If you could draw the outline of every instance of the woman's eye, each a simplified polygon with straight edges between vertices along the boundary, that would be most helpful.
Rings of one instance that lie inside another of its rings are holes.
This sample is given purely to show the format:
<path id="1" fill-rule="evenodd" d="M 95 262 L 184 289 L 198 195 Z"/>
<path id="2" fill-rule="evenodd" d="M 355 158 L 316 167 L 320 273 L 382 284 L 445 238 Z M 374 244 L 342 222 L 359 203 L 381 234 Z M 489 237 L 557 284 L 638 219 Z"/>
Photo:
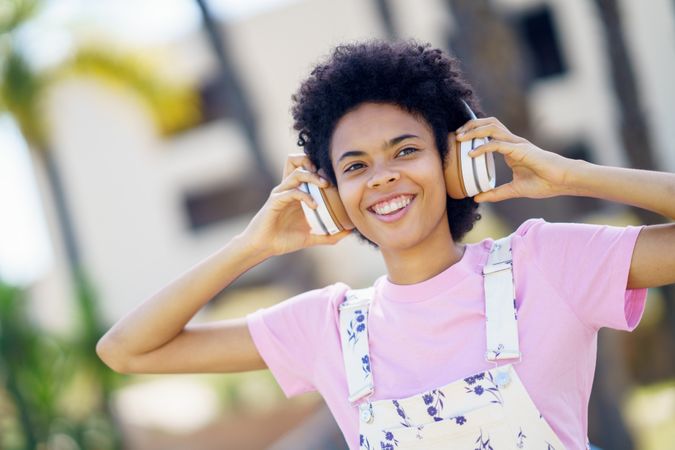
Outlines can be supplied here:
<path id="1" fill-rule="evenodd" d="M 365 166 L 361 163 L 355 163 L 347 165 L 344 170 L 345 173 L 348 172 L 360 169 L 361 168 Z"/>
<path id="2" fill-rule="evenodd" d="M 414 153 L 418 151 L 418 149 L 412 147 L 408 147 L 403 149 L 398 153 L 397 157 L 398 156 L 406 156 Z"/>

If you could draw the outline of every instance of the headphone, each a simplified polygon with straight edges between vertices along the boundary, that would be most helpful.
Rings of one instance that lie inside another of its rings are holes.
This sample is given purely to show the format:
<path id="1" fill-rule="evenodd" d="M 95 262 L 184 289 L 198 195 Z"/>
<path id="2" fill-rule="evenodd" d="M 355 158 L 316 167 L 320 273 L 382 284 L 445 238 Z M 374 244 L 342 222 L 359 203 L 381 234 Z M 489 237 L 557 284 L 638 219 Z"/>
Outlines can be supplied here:
<path id="1" fill-rule="evenodd" d="M 467 154 L 474 149 L 488 142 L 488 138 L 476 138 L 458 143 L 451 133 L 448 138 L 449 149 L 444 171 L 445 182 L 448 195 L 454 199 L 461 199 L 471 197 L 494 188 L 496 184 L 496 177 L 493 153 L 489 152 L 472 158 Z M 345 210 L 336 187 L 321 188 L 311 183 L 303 183 L 299 186 L 301 190 L 311 195 L 318 205 L 316 209 L 309 208 L 305 203 L 301 202 L 304 214 L 313 234 L 336 234 L 343 230 L 350 230 L 354 227 Z M 466 102 L 461 100 L 471 121 L 477 118 Z"/>

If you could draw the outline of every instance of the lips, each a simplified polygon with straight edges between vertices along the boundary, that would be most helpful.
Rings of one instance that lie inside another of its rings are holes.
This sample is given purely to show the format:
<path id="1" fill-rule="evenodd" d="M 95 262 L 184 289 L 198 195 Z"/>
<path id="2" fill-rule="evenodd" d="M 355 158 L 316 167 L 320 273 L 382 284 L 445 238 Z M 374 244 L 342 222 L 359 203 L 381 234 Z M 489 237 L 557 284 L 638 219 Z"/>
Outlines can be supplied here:
<path id="1" fill-rule="evenodd" d="M 400 194 L 378 202 L 368 208 L 370 211 L 375 213 L 379 215 L 388 215 L 393 214 L 398 211 L 403 209 L 410 204 L 414 197 L 414 195 L 408 194 Z"/>

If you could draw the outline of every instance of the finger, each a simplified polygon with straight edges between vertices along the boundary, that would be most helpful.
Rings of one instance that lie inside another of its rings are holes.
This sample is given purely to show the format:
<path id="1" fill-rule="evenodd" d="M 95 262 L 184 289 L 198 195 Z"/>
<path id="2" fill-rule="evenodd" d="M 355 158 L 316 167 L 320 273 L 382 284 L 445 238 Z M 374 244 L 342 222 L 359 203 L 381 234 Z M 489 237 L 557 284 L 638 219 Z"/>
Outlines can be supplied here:
<path id="1" fill-rule="evenodd" d="M 458 133 L 456 138 L 460 141 L 464 141 L 477 138 L 489 138 L 515 142 L 521 142 L 525 140 L 513 134 L 507 129 L 499 124 L 493 123 L 489 123 L 481 126 L 469 129 L 467 131 Z"/>
<path id="2" fill-rule="evenodd" d="M 471 157 L 475 157 L 490 152 L 497 152 L 505 156 L 508 156 L 516 159 L 520 159 L 520 155 L 524 150 L 522 144 L 493 139 L 487 143 L 479 146 L 467 154 Z"/>
<path id="3" fill-rule="evenodd" d="M 298 167 L 277 186 L 273 190 L 273 192 L 282 192 L 291 189 L 297 188 L 302 182 L 311 183 L 323 188 L 329 187 L 328 181 L 318 175 L 318 174 L 310 172 L 301 167 Z"/>
<path id="4" fill-rule="evenodd" d="M 486 202 L 497 202 L 508 199 L 520 197 L 513 187 L 512 182 L 509 182 L 488 191 L 480 193 L 473 197 L 474 201 L 479 203 Z"/>
<path id="5" fill-rule="evenodd" d="M 472 119 L 468 121 L 461 126 L 456 130 L 457 133 L 464 132 L 479 127 L 487 125 L 494 123 L 499 122 L 496 118 L 492 117 L 482 118 Z"/>
<path id="6" fill-rule="evenodd" d="M 312 172 L 316 172 L 316 167 L 312 163 L 308 156 L 303 153 L 293 153 L 288 155 L 284 168 L 283 175 L 283 179 L 284 179 L 297 168 L 303 168 L 308 171 Z"/>
<path id="7" fill-rule="evenodd" d="M 340 241 L 351 234 L 352 230 L 343 230 L 336 234 L 332 235 L 313 235 L 310 239 L 310 245 L 333 245 Z"/>
<path id="8" fill-rule="evenodd" d="M 273 193 L 271 197 L 275 206 L 283 208 L 295 202 L 303 202 L 312 209 L 316 209 L 318 206 L 314 199 L 313 199 L 311 195 L 299 189 L 291 189 L 286 191 Z"/>

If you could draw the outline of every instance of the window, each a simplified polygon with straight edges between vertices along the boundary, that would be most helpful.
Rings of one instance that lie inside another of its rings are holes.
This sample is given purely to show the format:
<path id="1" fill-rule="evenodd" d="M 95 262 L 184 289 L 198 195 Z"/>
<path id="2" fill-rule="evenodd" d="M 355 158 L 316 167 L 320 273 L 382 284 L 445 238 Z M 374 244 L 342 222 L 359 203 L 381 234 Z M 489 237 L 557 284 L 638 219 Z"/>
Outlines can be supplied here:
<path id="1" fill-rule="evenodd" d="M 201 122 L 206 123 L 221 118 L 233 116 L 228 103 L 230 103 L 226 93 L 221 87 L 221 80 L 217 77 L 213 77 L 204 82 L 199 88 L 199 94 L 201 106 L 201 114 L 202 112 Z"/>
<path id="2" fill-rule="evenodd" d="M 259 181 L 261 177 L 249 176 L 236 183 L 229 182 L 203 190 L 185 193 L 184 204 L 188 216 L 191 229 L 196 230 L 206 226 L 225 221 L 247 213 L 251 213 L 257 211 L 265 201 L 269 193 L 269 188 Z"/>
<path id="3" fill-rule="evenodd" d="M 567 70 L 558 39 L 558 35 L 550 8 L 545 6 L 523 12 L 516 20 L 517 28 L 528 53 L 534 79 L 541 79 L 564 74 Z"/>

